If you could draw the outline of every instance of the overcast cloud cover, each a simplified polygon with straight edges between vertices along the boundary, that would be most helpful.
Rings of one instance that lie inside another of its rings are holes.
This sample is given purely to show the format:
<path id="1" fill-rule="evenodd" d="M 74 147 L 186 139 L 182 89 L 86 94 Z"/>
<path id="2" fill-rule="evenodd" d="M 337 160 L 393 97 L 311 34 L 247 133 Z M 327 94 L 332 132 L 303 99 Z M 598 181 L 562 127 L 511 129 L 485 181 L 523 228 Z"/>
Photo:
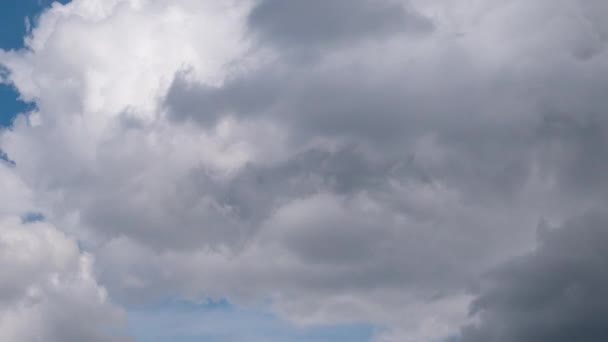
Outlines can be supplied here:
<path id="1" fill-rule="evenodd" d="M 133 341 L 126 328 L 129 307 L 141 307 L 171 298 L 187 301 L 226 300 L 239 308 L 264 310 L 298 326 L 364 323 L 378 327 L 373 341 L 436 342 L 450 337 L 462 342 L 510 342 L 607 341 L 608 331 L 602 319 L 608 314 L 608 213 L 608 102 L 608 2 L 601 0 L 74 0 L 66 5 L 54 4 L 34 24 L 22 50 L 0 50 L 1 81 L 15 86 L 23 100 L 36 103 L 33 110 L 22 114 L 0 132 L 0 208 L 0 341 Z"/>

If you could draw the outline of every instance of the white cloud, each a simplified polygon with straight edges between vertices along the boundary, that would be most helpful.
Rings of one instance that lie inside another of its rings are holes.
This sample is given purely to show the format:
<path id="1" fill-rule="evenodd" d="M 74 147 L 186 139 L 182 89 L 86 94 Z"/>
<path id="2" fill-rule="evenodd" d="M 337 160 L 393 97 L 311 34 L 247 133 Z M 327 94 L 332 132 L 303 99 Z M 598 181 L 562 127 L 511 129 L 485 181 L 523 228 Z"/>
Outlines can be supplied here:
<path id="1" fill-rule="evenodd" d="M 0 161 L 0 267 L 2 275 L 0 279 L 0 340 L 32 342 L 43 340 L 52 342 L 89 341 L 109 342 L 128 341 L 122 326 L 124 318 L 122 312 L 111 303 L 104 288 L 97 283 L 94 272 L 93 258 L 90 254 L 82 252 L 75 240 L 59 230 L 51 224 L 43 222 L 33 222 L 25 223 L 21 215 L 40 209 L 33 200 L 33 194 L 19 177 L 14 166 Z"/>
<path id="2" fill-rule="evenodd" d="M 19 217 L 3 217 L 0 221 L 0 267 L 3 271 L 0 283 L 0 339 L 8 341 L 63 341 L 128 341 L 120 325 L 123 318 L 121 312 L 110 304 L 105 289 L 98 285 L 94 277 L 92 266 L 92 257 L 79 251 L 77 243 L 47 223 L 33 223 L 23 224 Z"/>

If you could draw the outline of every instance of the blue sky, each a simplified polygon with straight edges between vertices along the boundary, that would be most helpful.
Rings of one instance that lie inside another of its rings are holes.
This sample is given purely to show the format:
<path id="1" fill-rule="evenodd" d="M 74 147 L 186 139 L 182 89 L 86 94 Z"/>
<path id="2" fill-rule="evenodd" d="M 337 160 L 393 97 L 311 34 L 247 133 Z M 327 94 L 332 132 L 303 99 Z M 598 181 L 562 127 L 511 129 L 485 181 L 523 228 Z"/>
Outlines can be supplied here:
<path id="1" fill-rule="evenodd" d="M 263 342 L 297 341 L 304 342 L 312 341 L 317 342 L 344 341 L 361 342 L 370 340 L 374 332 L 374 328 L 366 324 L 350 324 L 334 326 L 323 326 L 303 328 L 298 327 L 271 314 L 253 310 L 247 310 L 235 307 L 225 301 L 196 304 L 174 301 L 155 306 L 129 312 L 131 331 L 141 342 L 155 342 L 176 341 L 183 342 L 206 341 Z"/>
<path id="2" fill-rule="evenodd" d="M 266 312 L 236 308 L 226 301 L 193 304 L 177 301 L 167 301 L 162 304 L 148 307 L 128 310 L 130 331 L 139 342 L 177 342 L 212 341 L 255 342 L 290 341 L 313 342 L 340 341 L 361 342 L 371 340 L 375 328 L 368 324 L 356 324 L 332 326 L 322 326 L 305 328 L 299 327 Z M 53 1 L 45 0 L 7 0 L 2 2 L 0 13 L 0 48 L 5 50 L 23 48 L 23 39 L 26 34 L 26 18 L 35 23 L 36 17 Z M 8 127 L 16 115 L 30 108 L 34 105 L 20 101 L 18 94 L 11 85 L 0 84 L 0 127 Z M 26 213 L 23 219 L 29 222 L 44 219 L 39 213 Z"/>

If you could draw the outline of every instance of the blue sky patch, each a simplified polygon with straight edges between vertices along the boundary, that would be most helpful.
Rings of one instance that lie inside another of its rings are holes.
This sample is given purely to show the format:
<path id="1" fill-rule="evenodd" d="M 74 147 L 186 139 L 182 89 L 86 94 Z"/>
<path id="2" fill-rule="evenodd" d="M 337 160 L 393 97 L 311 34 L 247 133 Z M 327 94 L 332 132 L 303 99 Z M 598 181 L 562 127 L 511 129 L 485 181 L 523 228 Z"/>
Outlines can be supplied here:
<path id="1" fill-rule="evenodd" d="M 45 220 L 45 216 L 41 213 L 37 212 L 29 212 L 21 216 L 23 217 L 21 218 L 23 223 L 27 223 L 40 222 Z"/>
<path id="2" fill-rule="evenodd" d="M 232 305 L 223 299 L 222 301 L 211 301 L 197 305 L 189 302 L 168 302 L 156 307 L 129 311 L 129 320 L 130 332 L 136 337 L 138 342 L 163 342 L 167 341 L 182 342 L 209 342 L 220 341 L 243 342 L 282 342 L 286 341 L 309 342 L 323 342 L 338 341 L 361 342 L 370 341 L 377 329 L 370 324 L 351 324 L 327 326 L 299 327 L 267 312 L 241 309 Z"/>

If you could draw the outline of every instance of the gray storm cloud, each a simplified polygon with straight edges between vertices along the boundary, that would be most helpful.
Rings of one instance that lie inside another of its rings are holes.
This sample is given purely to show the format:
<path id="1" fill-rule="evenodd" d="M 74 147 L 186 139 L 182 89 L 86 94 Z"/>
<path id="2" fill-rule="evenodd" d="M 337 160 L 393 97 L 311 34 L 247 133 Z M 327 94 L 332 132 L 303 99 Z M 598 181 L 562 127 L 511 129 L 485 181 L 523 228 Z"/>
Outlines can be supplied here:
<path id="1" fill-rule="evenodd" d="M 606 215 L 602 213 L 590 213 L 567 221 L 562 228 L 552 229 L 546 227 L 540 232 L 539 244 L 535 251 L 512 260 L 489 273 L 484 279 L 472 307 L 473 312 L 480 315 L 480 323 L 464 328 L 461 338 L 462 342 L 477 341 L 570 341 L 574 340 L 597 341 L 605 340 L 608 332 L 602 320 L 608 309 L 606 298 L 606 287 L 608 279 L 604 265 L 608 259 L 605 248 L 608 241 L 608 235 Z"/>

